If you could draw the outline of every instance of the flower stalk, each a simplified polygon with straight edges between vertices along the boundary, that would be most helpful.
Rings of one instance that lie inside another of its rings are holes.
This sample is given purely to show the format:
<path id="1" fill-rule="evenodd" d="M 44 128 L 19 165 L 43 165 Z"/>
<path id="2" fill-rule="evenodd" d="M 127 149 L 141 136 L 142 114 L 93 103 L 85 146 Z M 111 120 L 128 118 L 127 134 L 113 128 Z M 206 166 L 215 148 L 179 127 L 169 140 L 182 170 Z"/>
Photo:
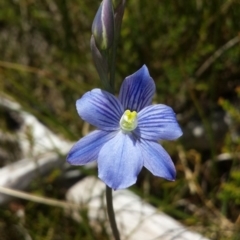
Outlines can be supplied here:
<path id="1" fill-rule="evenodd" d="M 110 84 L 112 91 L 113 95 L 114 94 L 115 80 L 115 75 L 116 57 L 117 47 L 120 34 L 121 26 L 122 21 L 124 13 L 126 0 L 123 0 L 119 1 L 119 0 L 116 2 L 117 1 L 113 1 L 113 5 L 117 8 L 114 9 L 114 26 L 113 45 L 110 54 L 109 60 L 110 70 Z"/>
<path id="2" fill-rule="evenodd" d="M 116 222 L 115 217 L 115 215 L 113 207 L 113 206 L 112 189 L 106 185 L 106 195 L 107 211 L 109 219 L 109 220 L 113 234 L 114 238 L 116 239 L 114 240 L 120 240 L 120 237 Z"/>

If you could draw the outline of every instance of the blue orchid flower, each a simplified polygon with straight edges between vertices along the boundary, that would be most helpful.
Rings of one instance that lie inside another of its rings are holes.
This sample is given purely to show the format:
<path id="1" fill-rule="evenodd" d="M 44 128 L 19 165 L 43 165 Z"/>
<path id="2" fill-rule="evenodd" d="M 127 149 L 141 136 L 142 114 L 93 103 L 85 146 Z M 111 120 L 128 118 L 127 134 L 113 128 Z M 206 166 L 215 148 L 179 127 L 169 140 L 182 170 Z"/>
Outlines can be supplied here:
<path id="1" fill-rule="evenodd" d="M 73 165 L 84 165 L 97 159 L 98 167 L 98 177 L 114 190 L 126 188 L 136 183 L 137 177 L 143 166 L 149 170 L 153 175 L 164 178 L 168 180 L 175 180 L 176 171 L 173 163 L 169 155 L 158 142 L 158 140 L 173 140 L 181 136 L 182 132 L 177 122 L 175 114 L 171 108 L 163 104 L 151 105 L 155 90 L 155 84 L 153 80 L 149 75 L 148 68 L 144 65 L 141 69 L 129 76 L 123 81 L 118 98 L 111 94 L 100 89 L 94 89 L 84 94 L 76 103 L 77 111 L 81 118 L 94 126 L 98 129 L 78 141 L 70 151 L 67 157 L 67 161 Z"/>

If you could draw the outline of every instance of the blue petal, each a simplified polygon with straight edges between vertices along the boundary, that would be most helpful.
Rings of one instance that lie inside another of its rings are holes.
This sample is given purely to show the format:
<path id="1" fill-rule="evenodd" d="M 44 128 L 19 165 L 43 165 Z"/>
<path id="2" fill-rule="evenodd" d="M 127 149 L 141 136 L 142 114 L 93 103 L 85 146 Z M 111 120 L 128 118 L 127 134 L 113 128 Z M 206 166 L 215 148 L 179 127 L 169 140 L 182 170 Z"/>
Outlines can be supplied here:
<path id="1" fill-rule="evenodd" d="M 145 108 L 138 114 L 138 126 L 134 132 L 138 137 L 138 138 L 142 138 L 150 140 L 172 140 L 176 139 L 182 135 L 182 131 L 177 122 L 175 114 L 171 108 L 167 106 L 162 104 L 157 104 L 159 105 L 152 105 Z"/>
<path id="2" fill-rule="evenodd" d="M 153 80 L 150 76 L 148 70 L 148 69 L 145 65 L 133 74 L 129 76 L 124 80 L 120 90 L 119 98 L 121 103 L 123 104 L 124 110 L 128 109 L 132 111 L 139 111 L 145 107 L 151 104 L 155 91 L 155 84 Z"/>
<path id="3" fill-rule="evenodd" d="M 99 178 L 103 180 L 107 185 L 115 190 L 120 189 L 126 188 L 134 184 L 137 180 L 137 176 L 142 168 L 143 164 L 143 160 L 139 146 L 139 142 L 134 139 L 131 134 L 125 134 L 120 131 L 113 139 L 112 139 L 105 144 L 102 148 L 99 153 L 98 160 L 98 174 Z"/>
<path id="4" fill-rule="evenodd" d="M 161 145 L 155 142 L 147 141 L 141 141 L 142 152 L 144 159 L 144 167 L 146 167 L 153 175 L 164 178 L 171 181 L 175 180 L 176 174 L 175 166 L 174 165 L 169 155 L 164 149 Z"/>
<path id="5" fill-rule="evenodd" d="M 105 91 L 98 89 L 93 89 L 93 90 L 84 94 L 81 99 L 76 102 L 76 105 L 78 113 L 82 119 L 88 122 L 101 130 L 112 131 L 119 129 L 119 122 L 121 117 L 123 113 L 123 108 L 121 104 L 117 98 L 113 95 Z"/>
<path id="6" fill-rule="evenodd" d="M 72 148 L 69 153 L 67 157 L 67 161 L 72 165 L 84 165 L 92 161 L 97 160 L 98 155 L 100 150 L 104 144 L 116 135 L 116 132 L 108 132 L 96 130 L 89 134 L 78 141 Z"/>

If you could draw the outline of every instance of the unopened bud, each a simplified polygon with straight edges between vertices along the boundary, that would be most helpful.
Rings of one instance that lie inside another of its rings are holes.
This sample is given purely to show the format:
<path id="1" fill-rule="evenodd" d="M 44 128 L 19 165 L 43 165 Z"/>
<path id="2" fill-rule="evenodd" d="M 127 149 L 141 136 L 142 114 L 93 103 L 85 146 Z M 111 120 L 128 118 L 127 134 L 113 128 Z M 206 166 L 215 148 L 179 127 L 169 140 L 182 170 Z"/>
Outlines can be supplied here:
<path id="1" fill-rule="evenodd" d="M 92 26 L 92 31 L 95 41 L 97 45 L 100 50 L 105 50 L 110 48 L 113 42 L 114 36 L 114 15 L 112 3 L 112 0 L 103 0 L 95 16 Z"/>

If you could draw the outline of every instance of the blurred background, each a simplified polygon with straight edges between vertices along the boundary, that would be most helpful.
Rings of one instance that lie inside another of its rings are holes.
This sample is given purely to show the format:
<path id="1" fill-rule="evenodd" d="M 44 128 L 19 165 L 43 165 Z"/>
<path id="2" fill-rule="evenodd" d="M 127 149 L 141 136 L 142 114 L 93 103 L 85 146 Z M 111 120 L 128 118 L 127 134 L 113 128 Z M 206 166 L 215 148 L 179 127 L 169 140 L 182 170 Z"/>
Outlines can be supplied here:
<path id="1" fill-rule="evenodd" d="M 154 101 L 170 105 L 176 113 L 184 134 L 177 142 L 166 142 L 162 143 L 172 157 L 177 169 L 177 180 L 171 183 L 153 176 L 143 169 L 136 184 L 131 189 L 144 199 L 186 225 L 215 240 L 240 239 L 240 71 L 240 0 L 191 0 L 187 1 L 128 0 L 126 6 L 117 56 L 116 93 L 124 78 L 146 64 L 157 86 L 157 91 Z M 70 141 L 77 141 L 82 135 L 83 123 L 76 112 L 75 101 L 92 88 L 101 87 L 98 76 L 93 64 L 89 44 L 91 33 L 91 25 L 101 0 L 63 0 L 1 0 L 0 5 L 0 94 L 21 104 L 24 109 L 31 113 L 56 134 Z M 0 239 L 7 240 L 24 239 L 18 230 L 19 223 L 33 239 L 110 239 L 102 228 L 101 238 L 88 223 L 86 212 L 80 213 L 85 223 L 80 225 L 67 217 L 61 209 L 18 199 L 0 207 Z M 21 119 L 0 105 L 0 168 L 22 158 L 21 148 L 15 135 L 21 125 Z M 55 169 L 44 178 L 36 178 L 28 189 L 32 193 L 64 200 L 64 195 L 70 183 L 63 179 L 63 170 Z M 19 217 L 15 213 L 18 208 L 24 209 L 25 215 L 24 221 L 20 222 Z M 92 174 L 97 175 L 97 169 L 84 170 L 85 175 Z"/>

